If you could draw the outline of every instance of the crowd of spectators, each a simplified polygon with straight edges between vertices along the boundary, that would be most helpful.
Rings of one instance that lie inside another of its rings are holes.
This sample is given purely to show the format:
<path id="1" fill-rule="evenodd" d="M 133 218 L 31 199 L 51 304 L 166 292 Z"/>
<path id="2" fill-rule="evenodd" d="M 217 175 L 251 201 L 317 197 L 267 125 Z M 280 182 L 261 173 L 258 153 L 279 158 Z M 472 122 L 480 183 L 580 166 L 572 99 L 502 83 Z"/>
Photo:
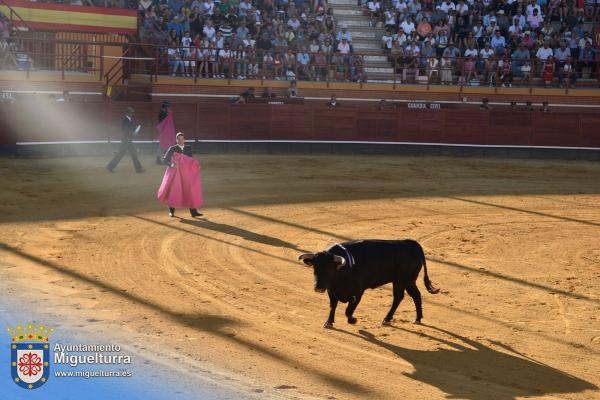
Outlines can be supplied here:
<path id="1" fill-rule="evenodd" d="M 593 32 L 587 31 L 598 18 L 600 3 L 595 0 L 506 0 L 394 0 L 390 1 L 370 0 L 363 3 L 364 12 L 370 16 L 375 25 L 385 27 L 386 31 L 382 38 L 382 46 L 389 54 L 403 80 L 423 78 L 428 81 L 444 84 L 482 84 L 512 86 L 513 77 L 527 80 L 539 77 L 547 87 L 554 84 L 556 77 L 560 87 L 566 82 L 574 85 L 578 77 L 584 76 L 593 78 L 597 75 L 596 52 Z"/>
<path id="2" fill-rule="evenodd" d="M 140 39 L 146 43 L 157 43 L 165 47 L 160 52 L 168 64 L 169 73 L 173 75 L 221 78 L 225 77 L 242 79 L 260 77 L 293 80 L 297 79 L 320 80 L 331 78 L 353 81 L 363 81 L 365 77 L 362 58 L 354 53 L 350 34 L 345 26 L 338 26 L 331 8 L 325 9 L 324 0 L 158 0 L 141 0 L 139 6 L 142 19 L 140 27 Z"/>

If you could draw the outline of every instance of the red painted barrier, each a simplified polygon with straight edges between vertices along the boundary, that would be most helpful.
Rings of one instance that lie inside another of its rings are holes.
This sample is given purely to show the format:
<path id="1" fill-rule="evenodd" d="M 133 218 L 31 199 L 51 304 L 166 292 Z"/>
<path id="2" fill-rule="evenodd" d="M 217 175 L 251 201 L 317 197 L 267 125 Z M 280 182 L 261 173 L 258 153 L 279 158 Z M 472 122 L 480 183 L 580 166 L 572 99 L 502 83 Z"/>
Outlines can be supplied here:
<path id="1" fill-rule="evenodd" d="M 374 108 L 348 107 L 333 108 L 322 105 L 286 105 L 207 103 L 176 103 L 173 107 L 176 130 L 185 132 L 187 137 L 202 140 L 282 140 L 398 142 L 569 147 L 600 147 L 600 117 L 593 113 L 524 111 L 518 110 L 442 109 L 438 110 L 401 108 L 378 110 Z M 119 125 L 125 108 L 132 105 L 136 110 L 135 118 L 144 126 L 139 140 L 152 140 L 156 135 L 154 129 L 158 112 L 159 103 L 112 102 L 108 103 L 52 103 L 31 102 L 0 106 L 0 143 L 106 140 L 118 140 L 120 136 Z"/>

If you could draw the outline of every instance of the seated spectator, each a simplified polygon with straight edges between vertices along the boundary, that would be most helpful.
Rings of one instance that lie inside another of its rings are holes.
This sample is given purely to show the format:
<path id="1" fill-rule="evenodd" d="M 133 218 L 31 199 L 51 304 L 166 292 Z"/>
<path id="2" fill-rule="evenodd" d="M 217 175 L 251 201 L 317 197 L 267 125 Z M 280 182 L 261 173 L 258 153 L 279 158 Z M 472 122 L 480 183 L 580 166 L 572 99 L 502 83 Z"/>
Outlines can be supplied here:
<path id="1" fill-rule="evenodd" d="M 527 61 L 531 58 L 529 50 L 526 49 L 524 44 L 522 41 L 518 46 L 517 50 L 513 52 L 512 56 L 513 66 L 513 72 L 515 76 L 522 77 L 522 67 L 525 63 Z"/>
<path id="2" fill-rule="evenodd" d="M 390 51 L 393 45 L 393 38 L 391 30 L 388 29 L 382 36 L 381 41 L 381 47 L 387 51 Z"/>
<path id="3" fill-rule="evenodd" d="M 233 73 L 231 66 L 231 62 L 234 56 L 227 45 L 218 51 L 218 61 L 217 65 L 218 75 L 219 78 L 229 78 L 231 77 L 230 73 Z"/>
<path id="4" fill-rule="evenodd" d="M 585 68 L 590 70 L 590 78 L 594 77 L 596 72 L 596 50 L 592 47 L 590 42 L 586 42 L 584 47 L 580 54 L 578 67 L 581 74 Z"/>
<path id="5" fill-rule="evenodd" d="M 172 77 L 176 76 L 180 69 L 183 75 L 183 65 L 182 56 L 180 50 L 177 46 L 177 41 L 172 41 L 170 46 L 167 51 L 168 57 L 168 61 Z"/>
<path id="6" fill-rule="evenodd" d="M 544 42 L 544 45 L 538 49 L 536 53 L 536 57 L 538 62 L 538 73 L 543 66 L 547 59 L 548 59 L 553 56 L 554 52 L 553 51 L 549 46 L 549 42 Z"/>
<path id="7" fill-rule="evenodd" d="M 316 78 L 317 81 L 324 80 L 327 78 L 327 58 L 323 51 L 319 51 L 315 56 L 313 66 L 313 74 Z"/>
<path id="8" fill-rule="evenodd" d="M 440 79 L 439 72 L 439 62 L 437 58 L 433 56 L 429 58 L 427 70 L 428 78 L 430 83 L 434 81 L 433 77 L 435 74 L 435 79 L 436 81 Z"/>
<path id="9" fill-rule="evenodd" d="M 490 42 L 491 46 L 491 47 L 495 52 L 498 55 L 503 55 L 506 44 L 506 40 L 505 39 L 503 35 L 502 37 L 500 30 L 496 30 Z"/>
<path id="10" fill-rule="evenodd" d="M 337 33 L 336 38 L 337 41 L 340 42 L 345 39 L 349 44 L 350 44 L 352 40 L 352 36 L 350 32 L 348 31 L 347 30 L 347 25 L 343 24 L 341 28 L 341 31 Z"/>
<path id="11" fill-rule="evenodd" d="M 351 50 L 350 45 L 347 40 L 346 38 L 342 38 L 341 42 L 338 44 L 337 49 L 340 53 L 340 54 L 344 55 L 344 56 L 349 54 Z"/>
<path id="12" fill-rule="evenodd" d="M 527 23 L 530 28 L 535 31 L 541 30 L 540 29 L 540 28 L 543 22 L 543 18 L 539 12 L 537 8 L 533 9 L 533 13 L 532 15 L 528 15 L 527 19 Z"/>
<path id="13" fill-rule="evenodd" d="M 558 76 L 559 82 L 559 86 L 563 88 L 565 77 L 567 81 L 567 87 L 574 86 L 576 85 L 577 77 L 577 73 L 573 67 L 570 58 L 567 58 L 563 66 L 559 70 Z"/>
<path id="14" fill-rule="evenodd" d="M 299 75 L 307 78 L 310 80 L 312 79 L 312 74 L 310 68 L 310 57 L 305 48 L 303 48 L 302 51 L 297 53 L 296 59 L 298 67 L 297 66 L 297 71 Z"/>
<path id="15" fill-rule="evenodd" d="M 463 71 L 464 83 L 467 84 L 471 81 L 470 80 L 476 77 L 475 60 L 471 57 L 469 57 L 465 62 L 463 67 Z"/>
<path id="16" fill-rule="evenodd" d="M 498 62 L 499 74 L 500 72 L 499 80 L 502 84 L 503 87 L 512 87 L 513 74 L 511 61 L 508 55 L 505 55 L 503 59 Z"/>
<path id="17" fill-rule="evenodd" d="M 554 78 L 555 66 L 554 60 L 552 56 L 549 56 L 545 61 L 543 65 L 543 76 L 542 76 L 544 83 L 546 87 L 550 87 Z"/>
<path id="18" fill-rule="evenodd" d="M 529 60 L 527 60 L 521 68 L 521 72 L 522 80 L 525 82 L 529 83 L 531 78 L 531 70 L 532 72 L 531 64 Z"/>
<path id="19" fill-rule="evenodd" d="M 442 58 L 440 62 L 441 84 L 444 85 L 452 85 L 453 80 L 452 77 L 452 62 L 449 56 L 449 53 L 445 53 Z"/>

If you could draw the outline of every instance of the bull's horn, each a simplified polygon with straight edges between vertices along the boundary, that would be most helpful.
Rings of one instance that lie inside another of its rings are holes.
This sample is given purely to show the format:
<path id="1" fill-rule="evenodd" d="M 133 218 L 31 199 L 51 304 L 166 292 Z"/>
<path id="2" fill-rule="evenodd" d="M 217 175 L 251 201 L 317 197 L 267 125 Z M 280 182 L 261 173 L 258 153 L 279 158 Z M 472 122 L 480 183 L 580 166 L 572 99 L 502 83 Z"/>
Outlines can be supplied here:
<path id="1" fill-rule="evenodd" d="M 309 260 L 314 258 L 315 256 L 315 254 L 313 253 L 303 253 L 305 254 L 301 254 L 298 258 L 299 261 Z"/>
<path id="2" fill-rule="evenodd" d="M 334 255 L 334 259 L 335 263 L 339 265 L 341 268 L 341 266 L 345 266 L 346 262 L 345 258 L 342 257 L 337 255 Z"/>

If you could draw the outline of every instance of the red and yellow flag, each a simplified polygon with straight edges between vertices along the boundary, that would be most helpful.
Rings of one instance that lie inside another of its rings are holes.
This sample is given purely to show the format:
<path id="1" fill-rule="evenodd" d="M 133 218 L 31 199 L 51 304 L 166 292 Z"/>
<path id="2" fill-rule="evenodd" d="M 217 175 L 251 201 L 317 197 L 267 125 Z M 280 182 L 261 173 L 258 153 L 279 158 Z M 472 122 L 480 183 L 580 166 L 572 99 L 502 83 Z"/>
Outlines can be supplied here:
<path id="1" fill-rule="evenodd" d="M 31 2 L 22 0 L 5 0 L 0 5 L 0 11 L 8 17 L 11 12 L 9 6 L 24 20 L 25 24 L 17 18 L 13 18 L 13 24 L 17 26 L 28 24 L 32 29 L 51 31 L 69 31 L 115 33 L 120 34 L 137 34 L 137 10 L 68 5 Z"/>

